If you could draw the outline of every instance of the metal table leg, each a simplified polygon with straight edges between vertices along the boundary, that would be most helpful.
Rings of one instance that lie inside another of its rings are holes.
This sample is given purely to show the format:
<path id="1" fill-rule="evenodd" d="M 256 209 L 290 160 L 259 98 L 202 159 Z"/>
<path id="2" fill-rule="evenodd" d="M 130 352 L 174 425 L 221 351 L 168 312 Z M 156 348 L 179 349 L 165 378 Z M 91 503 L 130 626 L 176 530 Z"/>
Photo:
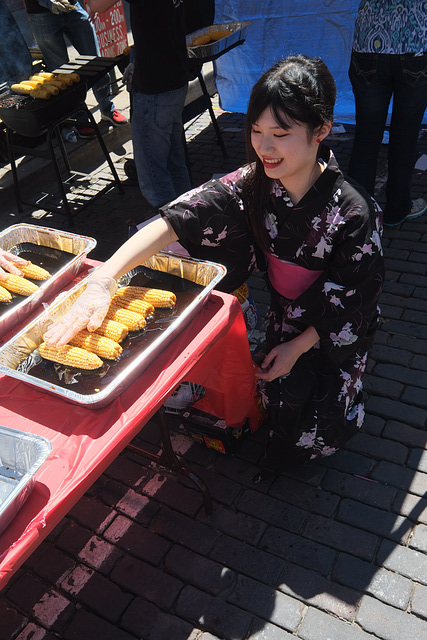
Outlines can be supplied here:
<path id="1" fill-rule="evenodd" d="M 182 465 L 175 453 L 173 449 L 170 437 L 170 433 L 167 425 L 164 406 L 157 411 L 157 420 L 161 436 L 162 444 L 162 452 L 159 454 L 155 454 L 135 445 L 131 444 L 127 445 L 127 449 L 131 451 L 139 454 L 173 472 L 179 474 L 184 475 L 195 483 L 202 494 L 204 503 L 204 507 L 207 515 L 212 514 L 213 510 L 211 495 L 207 486 L 201 478 Z"/>
<path id="2" fill-rule="evenodd" d="M 227 157 L 227 151 L 214 113 L 210 96 L 201 70 L 197 75 L 202 91 L 204 95 L 207 99 L 208 108 L 213 126 L 224 157 Z"/>

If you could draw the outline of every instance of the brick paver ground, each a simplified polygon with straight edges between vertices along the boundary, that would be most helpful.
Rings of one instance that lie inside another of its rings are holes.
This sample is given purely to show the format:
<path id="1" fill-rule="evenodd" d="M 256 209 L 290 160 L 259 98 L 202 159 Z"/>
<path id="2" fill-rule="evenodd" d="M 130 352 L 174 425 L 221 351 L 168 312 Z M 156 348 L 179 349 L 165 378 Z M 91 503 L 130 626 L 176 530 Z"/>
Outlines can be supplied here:
<path id="1" fill-rule="evenodd" d="M 204 448 L 179 432 L 179 419 L 172 417 L 174 448 L 189 467 L 206 480 L 213 495 L 214 513 L 206 517 L 200 496 L 191 483 L 156 468 L 136 454 L 124 451 L 24 564 L 0 595 L 0 640 L 237 640 L 401 640 L 405 638 L 427 640 L 427 393 L 427 215 L 383 233 L 387 275 L 382 302 L 382 324 L 375 341 L 365 385 L 368 395 L 366 426 L 342 451 L 330 458 L 256 487 L 248 482 L 259 460 L 265 435 L 262 429 L 243 442 L 238 456 L 225 455 Z M 93 202 L 75 218 L 74 232 L 96 237 L 99 243 L 92 257 L 104 260 L 127 236 L 126 219 L 142 220 L 146 212 L 136 186 L 125 179 L 123 164 L 133 153 L 128 139 L 115 147 L 112 155 L 126 188 L 123 196 L 114 188 Z M 207 113 L 186 127 L 194 185 L 239 166 L 244 160 L 243 115 L 216 112 L 229 156 L 223 158 Z M 22 221 L 68 229 L 65 219 L 55 214 L 34 219 L 28 206 L 21 216 L 12 204 L 1 211 L 1 228 Z M 330 143 L 345 171 L 353 136 L 350 126 L 345 134 L 336 134 Z M 252 290 L 264 318 L 268 302 L 261 275 L 251 277 Z M 153 421 L 143 428 L 135 442 L 156 447 L 160 439 Z M 415 172 L 413 197 L 427 196 L 427 172 Z M 382 203 L 387 148 L 384 144 L 379 170 L 378 199 Z M 427 153 L 427 136 L 419 137 L 419 154 Z M 100 179 L 109 176 L 108 169 L 94 165 Z M 254 340 L 262 334 L 262 321 Z"/>

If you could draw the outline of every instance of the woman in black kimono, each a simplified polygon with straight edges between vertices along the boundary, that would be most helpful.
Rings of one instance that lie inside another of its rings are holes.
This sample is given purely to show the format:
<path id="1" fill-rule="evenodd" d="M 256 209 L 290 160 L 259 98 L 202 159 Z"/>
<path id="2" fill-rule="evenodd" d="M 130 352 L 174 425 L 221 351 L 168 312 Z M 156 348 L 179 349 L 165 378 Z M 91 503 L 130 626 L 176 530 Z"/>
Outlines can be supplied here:
<path id="1" fill-rule="evenodd" d="M 253 481 L 259 481 L 270 472 L 277 473 L 318 457 L 333 454 L 362 426 L 364 414 L 362 391 L 362 377 L 378 320 L 378 300 L 382 289 L 383 267 L 380 212 L 376 203 L 363 191 L 345 181 L 332 153 L 322 142 L 331 130 L 336 90 L 332 76 L 322 61 L 301 55 L 285 58 L 263 75 L 253 88 L 248 108 L 246 130 L 248 149 L 255 153 L 255 161 L 219 180 L 213 180 L 189 192 L 160 210 L 161 217 L 133 236 L 92 276 L 90 285 L 63 319 L 51 326 L 45 337 L 49 342 L 64 344 L 84 325 L 92 330 L 100 324 L 116 287 L 115 280 L 177 238 L 192 256 L 226 264 L 228 272 L 221 284 L 223 290 L 230 292 L 243 283 L 260 261 L 267 263 L 267 279 L 272 299 L 264 358 L 257 374 L 269 416 L 270 439 L 262 470 Z"/>

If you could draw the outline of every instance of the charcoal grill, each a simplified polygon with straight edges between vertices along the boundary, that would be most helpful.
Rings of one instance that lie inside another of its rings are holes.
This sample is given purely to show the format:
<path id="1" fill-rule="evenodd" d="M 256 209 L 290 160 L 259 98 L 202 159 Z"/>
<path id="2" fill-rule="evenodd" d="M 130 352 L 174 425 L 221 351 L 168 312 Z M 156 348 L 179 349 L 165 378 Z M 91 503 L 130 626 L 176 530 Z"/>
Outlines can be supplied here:
<path id="1" fill-rule="evenodd" d="M 54 147 L 54 141 L 57 140 L 68 178 L 72 172 L 67 153 L 58 126 L 77 111 L 84 111 L 95 133 L 102 151 L 107 161 L 115 182 L 122 194 L 124 190 L 97 124 L 85 103 L 88 88 L 90 88 L 117 63 L 117 58 L 103 58 L 95 56 L 80 56 L 74 60 L 56 69 L 55 73 L 78 73 L 81 79 L 78 83 L 71 85 L 57 95 L 45 100 L 19 95 L 12 92 L 7 83 L 0 84 L 0 117 L 6 127 L 6 142 L 12 170 L 16 200 L 19 212 L 23 211 L 22 204 L 35 204 L 24 202 L 21 196 L 16 161 L 16 146 L 14 142 L 14 133 L 30 138 L 46 135 L 47 157 L 51 160 L 59 190 L 62 204 L 62 211 L 68 218 L 69 223 L 73 225 L 73 214 L 69 203 Z M 57 208 L 52 208 L 44 205 L 45 210 L 58 212 Z M 32 155 L 44 155 L 42 154 L 31 151 Z"/>

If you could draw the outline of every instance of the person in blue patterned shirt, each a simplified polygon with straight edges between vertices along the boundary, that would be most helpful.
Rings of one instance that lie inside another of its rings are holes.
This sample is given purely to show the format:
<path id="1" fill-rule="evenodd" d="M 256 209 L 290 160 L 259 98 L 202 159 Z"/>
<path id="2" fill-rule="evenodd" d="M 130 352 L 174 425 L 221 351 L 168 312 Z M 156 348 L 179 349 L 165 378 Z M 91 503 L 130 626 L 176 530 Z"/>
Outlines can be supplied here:
<path id="1" fill-rule="evenodd" d="M 386 203 L 383 223 L 388 226 L 396 226 L 409 219 L 417 218 L 427 212 L 427 202 L 422 198 L 411 200 L 411 182 L 417 155 L 417 141 L 427 103 L 427 4 L 425 0 L 363 0 L 359 6 L 355 27 L 349 74 L 355 98 L 356 118 L 356 132 L 349 167 L 349 175 L 374 196 L 377 162 L 391 100 L 392 104 L 388 153 L 388 175 L 386 189 Z"/>

